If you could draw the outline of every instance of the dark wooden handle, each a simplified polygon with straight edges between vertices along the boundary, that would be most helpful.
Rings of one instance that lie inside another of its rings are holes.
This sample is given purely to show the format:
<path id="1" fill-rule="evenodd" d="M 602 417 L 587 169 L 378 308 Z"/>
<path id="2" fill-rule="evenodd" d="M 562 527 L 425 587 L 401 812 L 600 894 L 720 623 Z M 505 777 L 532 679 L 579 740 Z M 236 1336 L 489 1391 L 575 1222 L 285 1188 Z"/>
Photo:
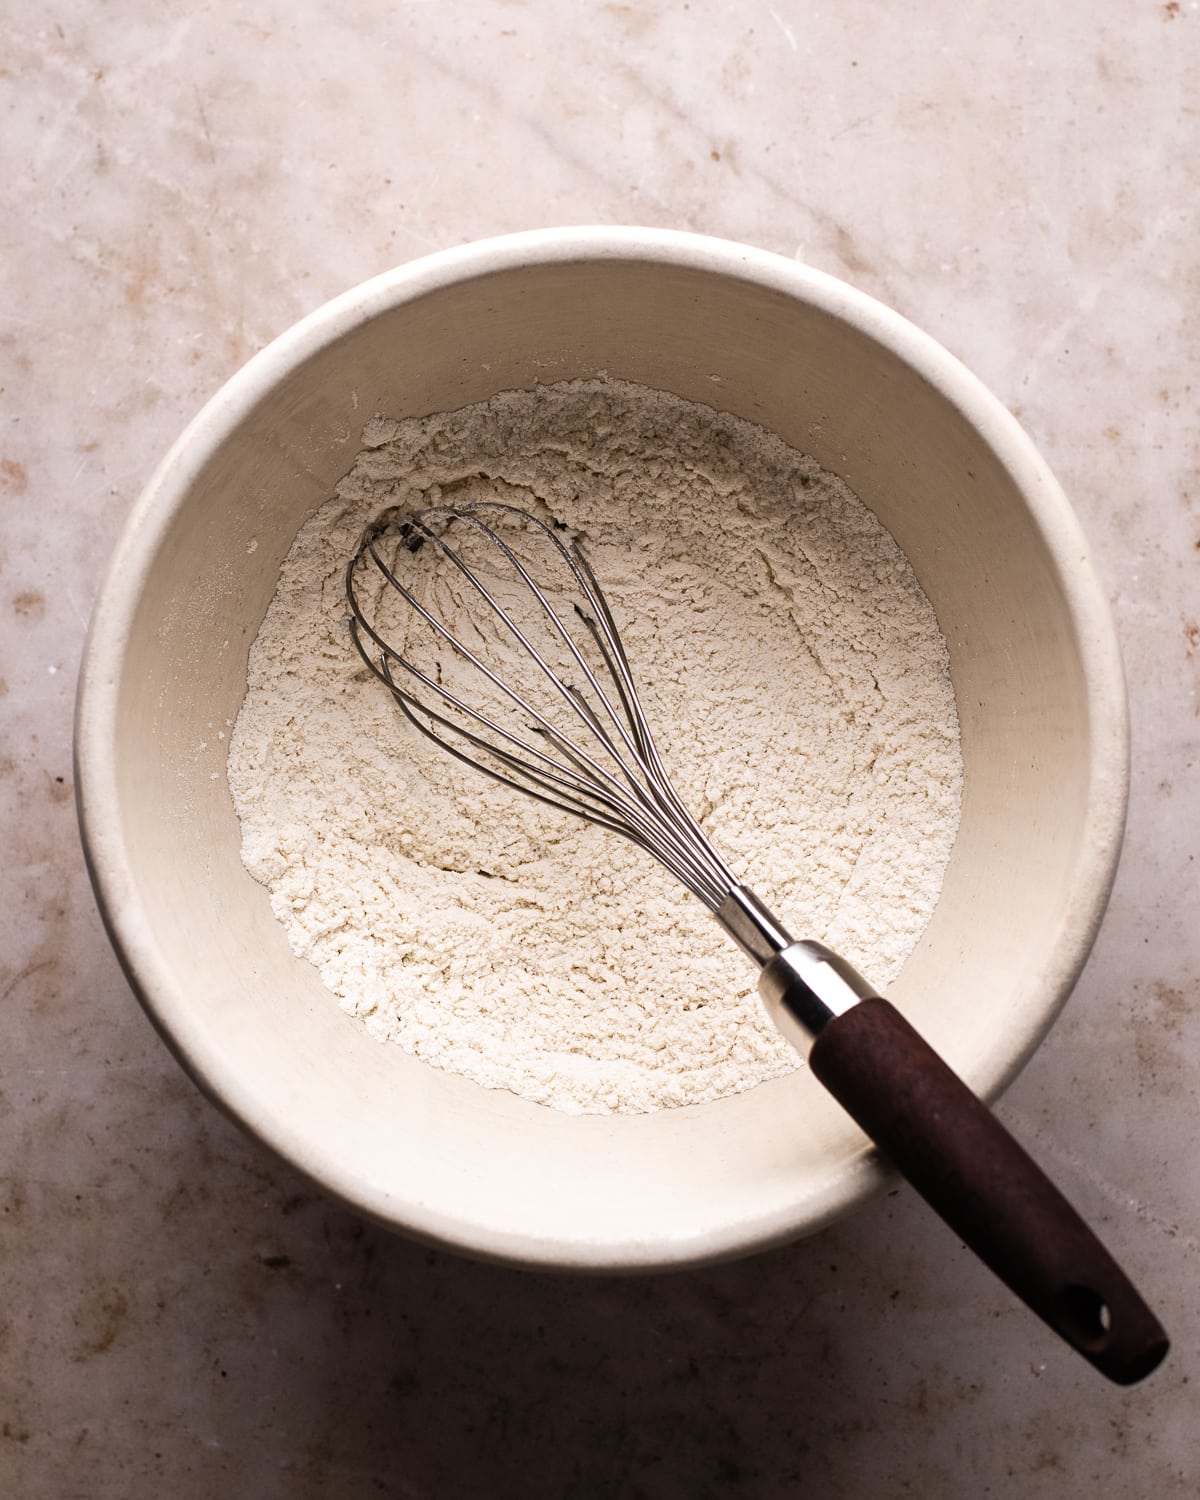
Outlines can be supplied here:
<path id="1" fill-rule="evenodd" d="M 867 998 L 826 1024 L 809 1053 L 812 1071 L 886 1156 L 978 1257 L 1060 1336 L 1111 1380 L 1128 1385 L 1148 1375 L 1164 1359 L 1169 1343 L 1162 1326 L 1099 1240 L 1013 1137 L 888 1001 Z"/>

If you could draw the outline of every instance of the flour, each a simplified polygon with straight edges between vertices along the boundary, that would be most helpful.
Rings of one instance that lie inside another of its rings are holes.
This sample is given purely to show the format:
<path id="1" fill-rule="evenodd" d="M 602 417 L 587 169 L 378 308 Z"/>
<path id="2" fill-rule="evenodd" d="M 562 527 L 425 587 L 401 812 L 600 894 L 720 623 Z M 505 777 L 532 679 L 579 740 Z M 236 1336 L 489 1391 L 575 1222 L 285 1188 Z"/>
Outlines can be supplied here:
<path id="1" fill-rule="evenodd" d="M 845 484 L 761 429 L 725 414 L 617 380 L 593 379 L 505 393 L 475 407 L 413 420 L 372 419 L 355 466 L 298 535 L 250 656 L 248 692 L 231 736 L 228 769 L 249 871 L 266 886 L 292 946 L 371 1033 L 436 1066 L 566 1111 L 637 1112 L 714 1100 L 784 1073 L 798 1064 L 758 1002 L 755 972 L 696 899 L 646 855 L 614 835 L 542 806 L 454 762 L 411 728 L 354 653 L 345 625 L 344 570 L 365 525 L 387 505 L 434 505 L 451 485 L 455 501 L 520 496 L 576 531 L 611 603 L 663 758 L 679 791 L 730 864 L 797 935 L 824 940 L 883 987 L 894 977 L 929 921 L 957 827 L 962 766 L 947 652 L 929 604 L 895 543 Z"/>

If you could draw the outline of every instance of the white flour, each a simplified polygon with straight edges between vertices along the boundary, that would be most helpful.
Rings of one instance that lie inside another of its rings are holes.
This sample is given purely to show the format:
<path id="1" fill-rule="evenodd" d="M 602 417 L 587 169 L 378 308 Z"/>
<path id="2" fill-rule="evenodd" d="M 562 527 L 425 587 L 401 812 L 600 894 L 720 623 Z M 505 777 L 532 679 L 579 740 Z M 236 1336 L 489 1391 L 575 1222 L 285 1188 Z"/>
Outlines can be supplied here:
<path id="1" fill-rule="evenodd" d="M 713 1100 L 787 1071 L 798 1061 L 760 1010 L 753 969 L 698 902 L 647 856 L 615 836 L 495 785 L 427 744 L 362 667 L 345 630 L 344 569 L 365 524 L 387 505 L 433 505 L 450 483 L 457 499 L 481 498 L 510 485 L 576 531 L 613 607 L 664 759 L 680 792 L 735 870 L 798 936 L 822 939 L 885 986 L 915 945 L 934 907 L 958 822 L 962 763 L 946 650 L 931 609 L 893 540 L 843 483 L 763 431 L 725 414 L 623 382 L 595 379 L 501 394 L 485 404 L 417 420 L 373 419 L 354 469 L 297 536 L 250 658 L 248 692 L 230 741 L 229 774 L 249 870 L 266 885 L 292 945 L 371 1032 L 440 1067 L 567 1111 L 634 1112 Z"/>

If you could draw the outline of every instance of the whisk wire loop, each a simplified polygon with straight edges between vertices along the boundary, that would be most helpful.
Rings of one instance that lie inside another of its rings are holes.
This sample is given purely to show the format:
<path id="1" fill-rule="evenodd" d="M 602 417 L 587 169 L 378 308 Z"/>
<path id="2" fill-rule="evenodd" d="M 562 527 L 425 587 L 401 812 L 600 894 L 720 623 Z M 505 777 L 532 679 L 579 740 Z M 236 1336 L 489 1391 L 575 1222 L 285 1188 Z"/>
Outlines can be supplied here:
<path id="1" fill-rule="evenodd" d="M 380 555 L 373 538 L 369 547 L 372 559 L 388 581 L 420 616 L 464 659 L 483 674 L 489 682 L 525 714 L 531 715 L 543 733 L 562 738 L 546 716 L 501 678 L 423 605 L 398 579 Z M 421 536 L 433 541 L 443 554 L 470 583 L 500 621 L 540 669 L 552 686 L 570 706 L 575 707 L 567 686 L 555 675 L 510 616 L 462 559 L 458 552 L 428 527 L 424 518 L 431 512 L 424 512 L 411 523 Z M 440 508 L 432 514 L 454 515 L 472 524 L 511 559 L 511 551 L 473 516 L 456 509 Z M 614 784 L 616 779 L 580 746 L 567 739 L 577 757 L 586 763 L 592 775 Z M 522 568 L 523 579 L 547 612 L 557 623 L 557 616 Z M 429 686 L 449 697 L 440 687 L 413 671 Z M 629 781 L 628 769 L 614 753 L 614 757 Z M 411 666 L 388 648 L 388 654 L 406 666 Z M 606 747 L 611 749 L 605 737 L 598 736 Z M 456 699 L 455 707 L 465 707 Z M 381 639 L 371 631 L 377 642 Z M 465 709 L 475 717 L 474 710 Z"/>
<path id="2" fill-rule="evenodd" d="M 371 673 L 387 686 L 409 723 L 459 761 L 537 800 L 623 835 L 661 862 L 711 910 L 716 911 L 737 881 L 674 789 L 657 752 L 610 607 L 580 549 L 566 546 L 547 524 L 512 505 L 487 501 L 425 509 L 402 517 L 391 511 L 368 528 L 345 574 L 352 640 Z M 497 625 L 571 713 L 568 730 L 503 677 L 412 591 L 376 544 L 391 529 L 412 554 L 426 542 L 465 579 Z M 418 620 L 491 687 L 522 732 L 507 727 L 425 669 L 387 639 L 368 618 L 356 591 L 356 574 L 367 560 Z M 564 648 L 584 687 L 566 680 L 552 666 L 509 610 L 438 528 L 464 524 L 508 565 L 556 643 Z M 482 515 L 490 514 L 535 530 L 567 568 L 573 593 L 571 607 L 595 649 L 600 669 L 592 664 L 544 589 L 507 541 Z M 395 677 L 394 666 L 425 691 L 421 695 Z M 592 747 L 580 742 L 581 725 Z M 377 662 L 364 637 L 380 652 Z"/>

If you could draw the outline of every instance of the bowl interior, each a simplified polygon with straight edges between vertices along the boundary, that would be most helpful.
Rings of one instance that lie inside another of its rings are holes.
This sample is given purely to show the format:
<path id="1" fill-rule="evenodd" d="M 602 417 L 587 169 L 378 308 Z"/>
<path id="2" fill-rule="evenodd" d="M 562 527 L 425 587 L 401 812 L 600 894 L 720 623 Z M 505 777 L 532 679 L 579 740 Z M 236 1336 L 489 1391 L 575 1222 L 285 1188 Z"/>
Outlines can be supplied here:
<path id="1" fill-rule="evenodd" d="M 846 478 L 898 540 L 931 600 L 950 648 L 966 768 L 962 825 L 936 914 L 891 995 L 978 1090 L 994 1094 L 1036 1046 L 1085 958 L 1112 873 L 1124 794 L 1119 677 L 1108 662 L 1100 599 L 1066 504 L 1008 417 L 950 359 L 892 315 L 828 279 L 715 248 L 656 256 L 627 247 L 620 254 L 489 255 L 397 273 L 341 299 L 252 362 L 201 415 L 165 462 L 130 525 L 95 619 L 79 709 L 80 798 L 90 864 L 117 946 L 151 1014 L 187 1066 L 224 1107 L 333 1194 L 381 1220 L 488 1255 L 569 1266 L 652 1266 L 714 1258 L 817 1227 L 880 1179 L 863 1139 L 806 1071 L 720 1103 L 640 1117 L 572 1118 L 449 1076 L 371 1039 L 292 953 L 261 889 L 239 863 L 239 830 L 224 777 L 225 737 L 245 691 L 247 654 L 296 531 L 354 461 L 364 420 L 449 409 L 505 389 L 604 371 L 732 411 L 769 428 Z"/>

